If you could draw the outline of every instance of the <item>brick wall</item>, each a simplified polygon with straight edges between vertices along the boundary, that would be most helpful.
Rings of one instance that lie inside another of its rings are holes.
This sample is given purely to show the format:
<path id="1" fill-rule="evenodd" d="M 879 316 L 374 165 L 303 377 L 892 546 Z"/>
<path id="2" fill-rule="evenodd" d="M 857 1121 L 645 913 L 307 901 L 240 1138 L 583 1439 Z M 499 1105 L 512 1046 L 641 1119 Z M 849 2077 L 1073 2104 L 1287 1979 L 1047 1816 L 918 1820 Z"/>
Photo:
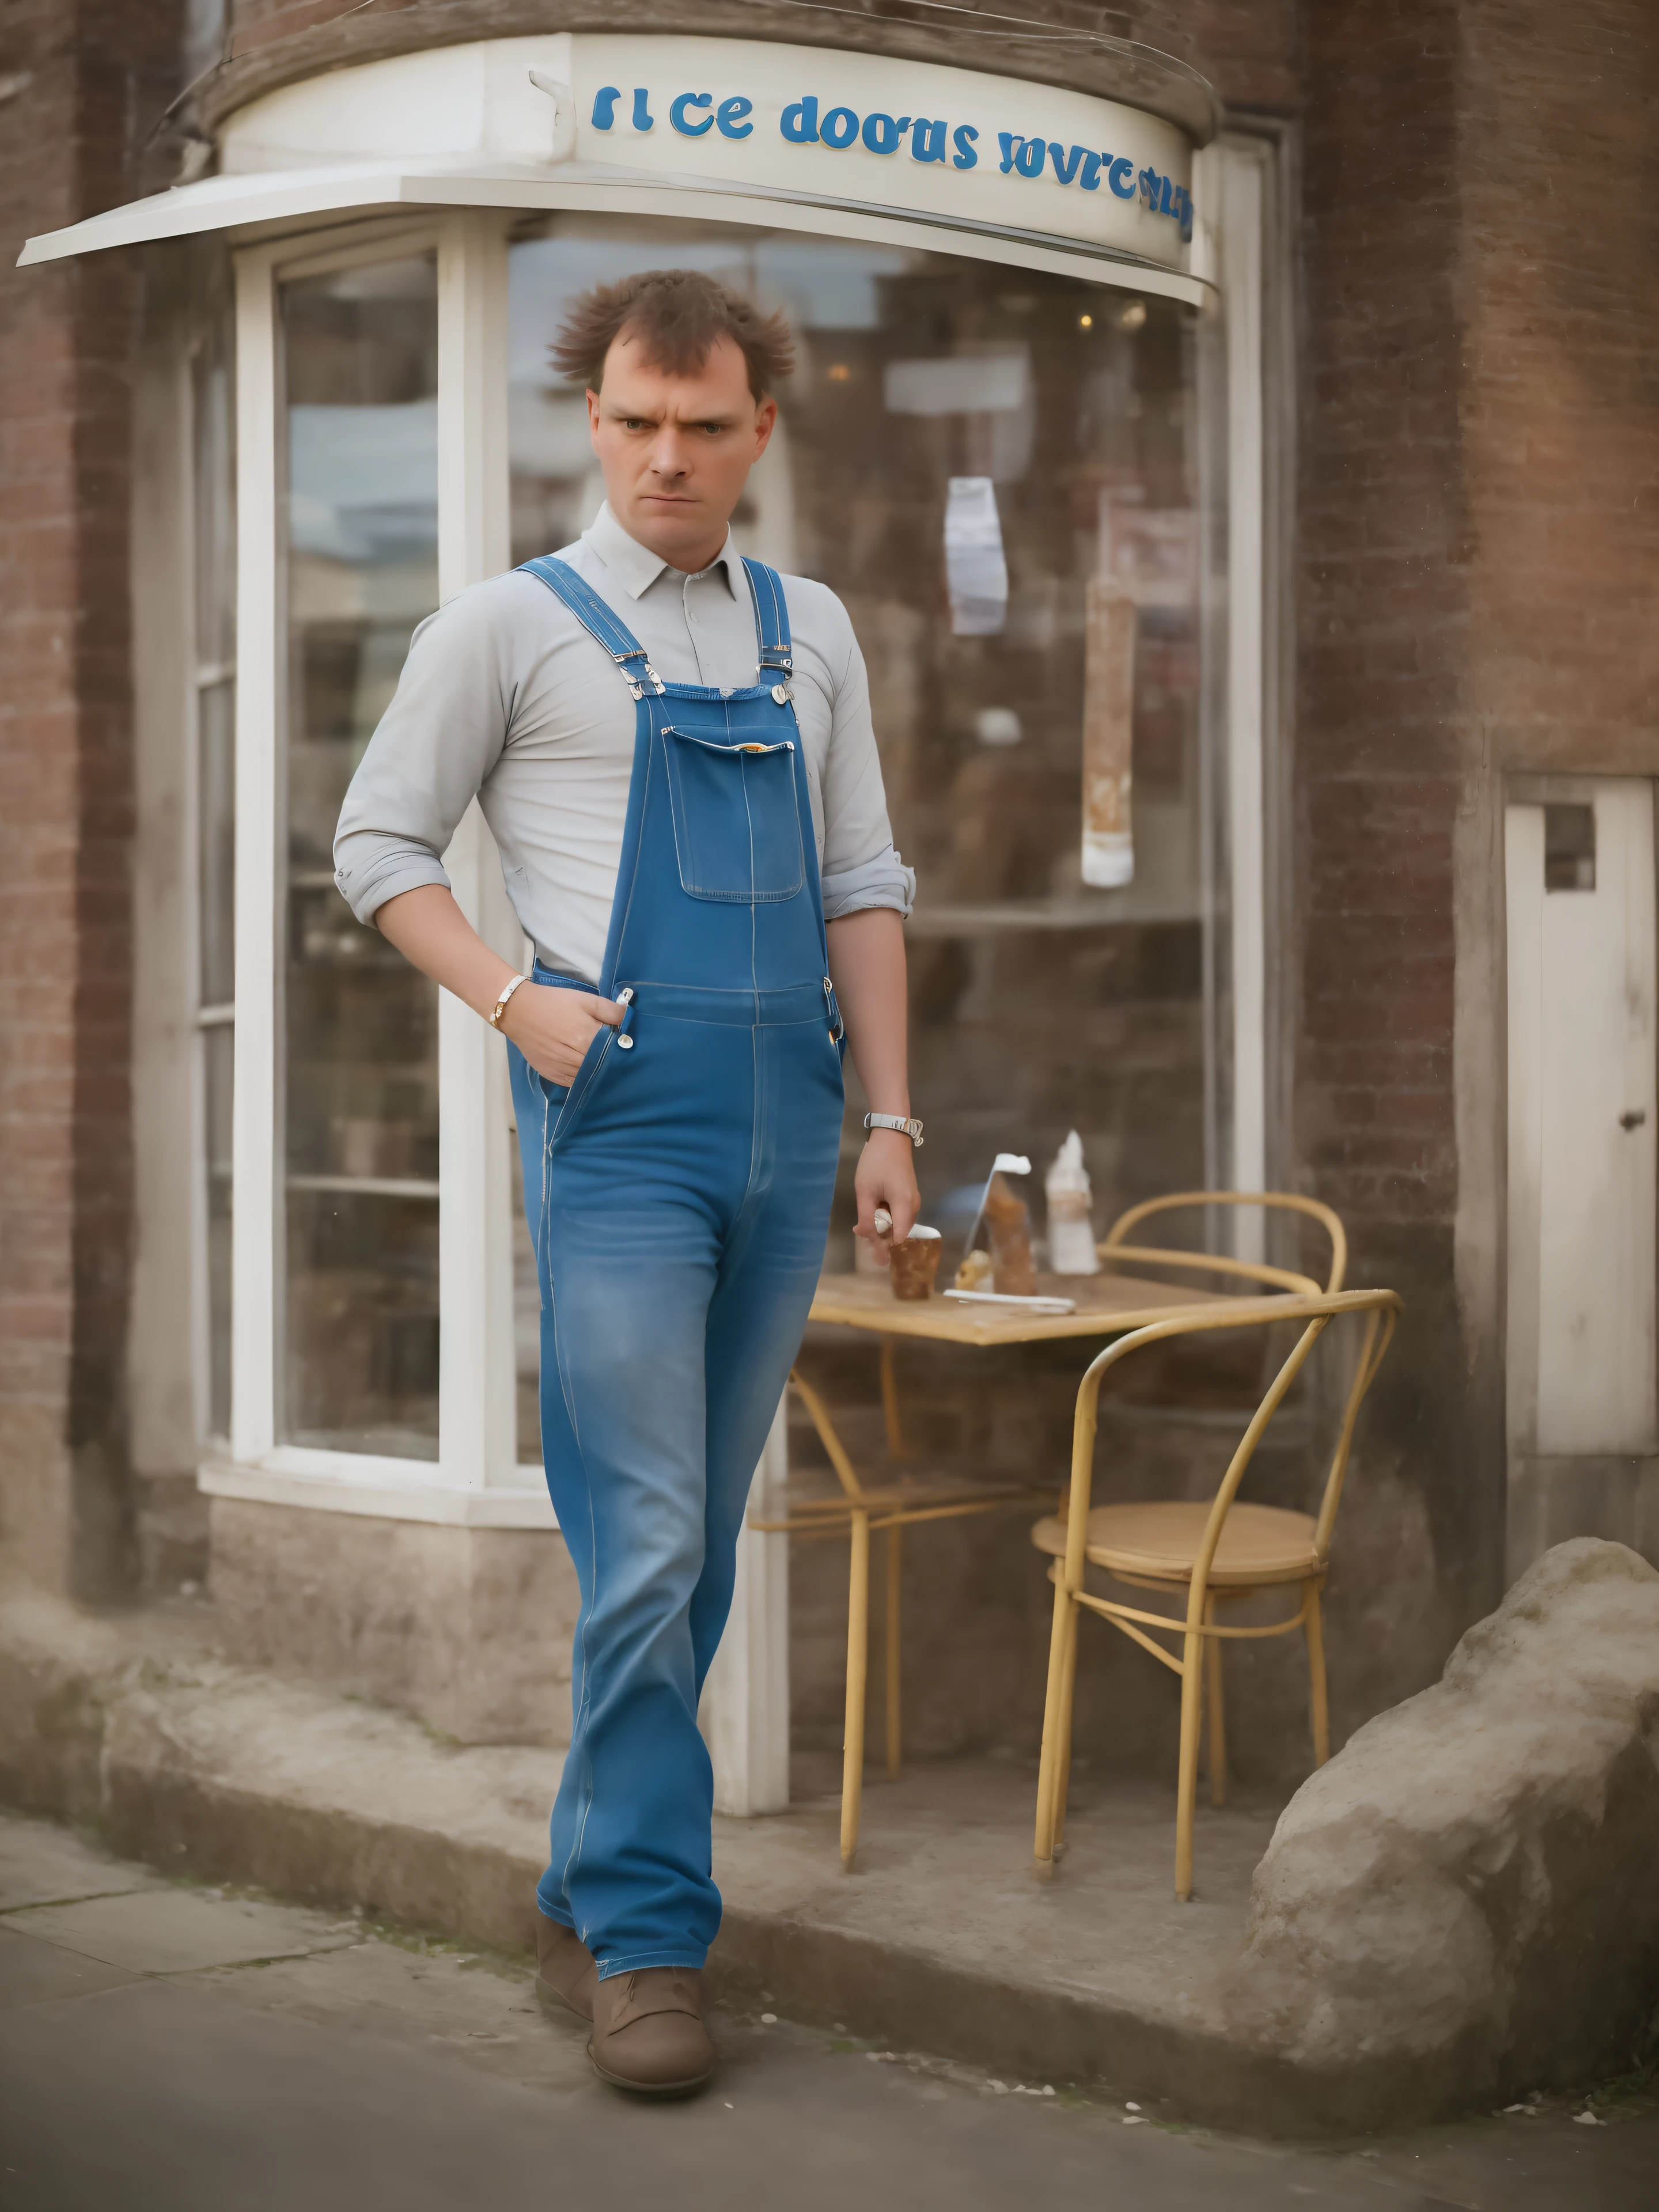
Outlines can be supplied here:
<path id="1" fill-rule="evenodd" d="M 1064 81 L 1108 95 L 1124 82 L 1124 59 L 1085 42 L 1066 48 L 1057 68 L 1056 31 L 1130 41 L 1175 57 L 1209 77 L 1231 102 L 1247 107 L 1287 111 L 1297 102 L 1299 37 L 1295 0 L 1135 0 L 1135 5 L 1103 8 L 1084 0 L 1011 0 L 1007 6 L 940 8 L 926 0 L 853 0 L 836 12 L 744 0 L 426 0 L 418 9 L 363 8 L 352 0 L 230 0 L 232 28 L 224 66 L 202 91 L 198 112 L 209 125 L 258 94 L 325 67 L 471 39 L 583 30 L 619 33 L 678 32 L 831 46 L 846 45 L 1042 81 Z M 1009 26 L 1018 20 L 1032 23 L 1036 34 L 1028 38 Z"/>
<path id="2" fill-rule="evenodd" d="M 142 144 L 171 92 L 177 15 L 171 7 L 15 0 L 0 36 L 0 1540 L 28 1571 L 50 1586 L 97 1595 L 121 1585 L 129 1558 L 123 1395 L 131 1178 L 129 1100 L 131 780 L 128 595 L 128 368 L 137 296 L 131 269 L 108 258 L 21 272 L 12 266 L 24 237 L 120 202 L 158 176 Z"/>
<path id="3" fill-rule="evenodd" d="M 1568 12 L 1514 0 L 1478 0 L 1465 11 L 1468 132 L 1458 307 L 1467 364 L 1463 408 L 1470 526 L 1478 553 L 1471 608 L 1468 685 L 1496 763 L 1516 769 L 1650 775 L 1659 770 L 1659 17 L 1644 0 L 1585 0 Z"/>
<path id="4" fill-rule="evenodd" d="M 1372 1407 L 1344 1516 L 1342 1556 L 1376 1617 L 1357 1634 L 1353 1606 L 1332 1605 L 1337 1709 L 1351 1719 L 1434 1678 L 1450 1638 L 1498 1595 L 1491 1577 L 1499 1442 L 1486 1432 L 1464 1370 L 1454 1294 L 1458 1166 L 1452 1055 L 1454 1002 L 1453 838 L 1472 726 L 1464 683 L 1474 545 L 1463 474 L 1460 322 L 1455 280 L 1459 235 L 1461 37 L 1455 0 L 1356 0 L 1309 9 L 1303 254 L 1304 350 L 1299 420 L 1297 737 L 1294 775 L 1300 957 L 1292 999 L 1297 1154 L 1310 1188 L 1343 1214 L 1355 1256 L 1352 1281 L 1392 1285 L 1408 1310 Z"/>
<path id="5" fill-rule="evenodd" d="M 1654 775 L 1659 765 L 1659 651 L 1651 616 L 1659 571 L 1659 315 L 1654 305 L 1659 161 L 1650 121 L 1659 79 L 1659 26 L 1641 0 L 1603 0 L 1566 15 L 1534 0 L 1382 0 L 1310 10 L 1304 252 L 1305 328 L 1299 516 L 1297 1138 L 1311 1185 L 1349 1220 L 1359 1279 L 1393 1282 L 1410 1308 L 1376 1401 L 1356 1492 L 1363 1549 L 1380 1579 L 1379 1633 L 1349 1710 L 1410 1689 L 1500 1587 L 1504 1520 L 1502 777 L 1506 769 Z"/>

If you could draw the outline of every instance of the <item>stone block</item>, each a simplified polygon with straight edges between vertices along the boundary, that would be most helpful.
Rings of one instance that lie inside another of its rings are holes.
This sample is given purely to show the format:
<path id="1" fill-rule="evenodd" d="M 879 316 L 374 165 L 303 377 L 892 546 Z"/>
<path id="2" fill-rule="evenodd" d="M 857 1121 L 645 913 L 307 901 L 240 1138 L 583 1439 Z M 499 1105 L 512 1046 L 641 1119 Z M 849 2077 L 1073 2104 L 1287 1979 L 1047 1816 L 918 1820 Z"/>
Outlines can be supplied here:
<path id="1" fill-rule="evenodd" d="M 467 1528 L 218 1498 L 212 1500 L 210 1588 L 228 1650 L 235 1656 L 415 1715 L 433 1729 L 459 1742 L 561 1746 L 569 1741 L 571 1639 L 580 1601 L 574 1569 L 557 1531 Z"/>
<path id="2" fill-rule="evenodd" d="M 1255 1874 L 1245 1948 L 1230 1983 L 1231 2025 L 1261 2056 L 1327 2089 L 1318 2100 L 1328 2126 L 1432 2113 L 1537 2087 L 1565 2086 L 1625 2064 L 1659 1996 L 1659 1571 L 1624 1546 L 1582 1538 L 1550 1550 L 1454 1650 L 1441 1682 L 1371 1721 L 1291 1801 Z"/>

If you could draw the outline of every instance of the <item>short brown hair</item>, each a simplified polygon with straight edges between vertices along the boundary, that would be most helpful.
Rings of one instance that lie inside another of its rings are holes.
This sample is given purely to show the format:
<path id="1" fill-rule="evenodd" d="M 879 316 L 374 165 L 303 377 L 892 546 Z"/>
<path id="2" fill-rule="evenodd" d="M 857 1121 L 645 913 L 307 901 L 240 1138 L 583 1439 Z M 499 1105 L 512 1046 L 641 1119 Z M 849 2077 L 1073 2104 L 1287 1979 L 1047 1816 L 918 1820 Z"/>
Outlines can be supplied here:
<path id="1" fill-rule="evenodd" d="M 668 269 L 637 273 L 611 285 L 595 286 L 574 300 L 562 325 L 550 356 L 555 366 L 565 377 L 598 391 L 609 348 L 624 332 L 638 340 L 652 366 L 681 375 L 700 368 L 721 336 L 729 337 L 744 353 L 750 392 L 757 402 L 767 397 L 775 379 L 790 374 L 795 362 L 793 334 L 781 311 L 766 317 L 750 302 L 700 270 Z"/>

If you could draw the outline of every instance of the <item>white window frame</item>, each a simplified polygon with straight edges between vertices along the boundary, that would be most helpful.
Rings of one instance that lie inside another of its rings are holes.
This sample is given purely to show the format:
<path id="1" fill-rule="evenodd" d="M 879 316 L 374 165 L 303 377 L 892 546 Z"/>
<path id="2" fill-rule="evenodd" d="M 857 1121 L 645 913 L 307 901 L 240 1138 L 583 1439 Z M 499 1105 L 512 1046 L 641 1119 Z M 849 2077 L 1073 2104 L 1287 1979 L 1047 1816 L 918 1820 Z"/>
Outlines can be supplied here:
<path id="1" fill-rule="evenodd" d="M 440 218 L 368 222 L 244 249 L 236 255 L 238 629 L 236 896 L 237 925 L 231 1435 L 228 1453 L 202 1468 L 202 1488 L 212 1494 L 461 1525 L 546 1528 L 555 1525 L 541 1470 L 516 1463 L 507 1073 L 504 1042 L 447 992 L 439 1001 L 440 1437 L 435 1462 L 283 1444 L 280 1440 L 286 1188 L 281 1083 L 286 881 L 286 580 L 279 542 L 278 299 L 284 281 L 412 252 L 435 252 L 438 266 L 438 549 L 440 602 L 507 565 L 508 490 L 504 409 L 507 342 L 506 215 L 467 209 Z M 522 950 L 489 832 L 475 801 L 443 858 L 467 918 L 516 963 Z"/>
<path id="2" fill-rule="evenodd" d="M 1226 1028 L 1206 1041 L 1212 1057 L 1226 1054 L 1227 1106 L 1211 1168 L 1219 1187 L 1239 1192 L 1267 1190 L 1278 1147 L 1270 1143 L 1267 848 L 1277 732 L 1269 732 L 1272 660 L 1268 620 L 1274 547 L 1269 531 L 1269 427 L 1265 407 L 1270 188 L 1274 150 L 1268 140 L 1228 134 L 1194 156 L 1194 270 L 1214 287 L 1221 317 L 1224 385 L 1224 482 L 1204 489 L 1225 498 L 1226 562 L 1219 631 L 1224 665 L 1212 674 L 1223 706 L 1224 739 L 1218 821 L 1206 853 L 1206 868 L 1224 853 L 1221 895 L 1229 947 Z M 1267 1222 L 1261 1209 L 1239 1207 L 1219 1227 L 1238 1257 L 1260 1262 L 1267 1257 Z"/>
<path id="3" fill-rule="evenodd" d="M 219 662 L 203 658 L 200 624 L 202 548 L 198 538 L 199 451 L 196 372 L 200 330 L 181 369 L 180 396 L 185 483 L 179 509 L 186 550 L 183 586 L 189 647 L 185 708 L 185 761 L 182 848 L 185 860 L 181 895 L 185 923 L 191 1097 L 190 1339 L 196 1438 L 210 1448 L 226 1442 L 212 1421 L 212 1369 L 210 1140 L 207 1041 L 211 1031 L 235 1023 L 234 976 L 230 998 L 209 1003 L 201 997 L 205 919 L 202 905 L 204 812 L 202 775 L 203 708 L 207 693 L 238 680 L 234 638 L 229 659 Z"/>
<path id="4" fill-rule="evenodd" d="M 438 544 L 440 603 L 507 566 L 509 552 L 506 406 L 508 209 L 492 204 L 391 218 L 365 215 L 345 227 L 246 246 L 236 252 L 238 618 L 234 1170 L 231 1439 L 200 1471 L 209 1493 L 390 1517 L 499 1528 L 555 1526 L 540 1468 L 517 1465 L 507 1065 L 504 1043 L 459 1002 L 440 992 L 440 1436 L 435 1462 L 288 1446 L 278 1442 L 285 1188 L 280 1082 L 284 914 L 286 607 L 278 534 L 277 286 L 291 276 L 435 247 L 438 264 Z M 929 251 L 1062 271 L 1109 290 L 1158 290 L 1220 300 L 1227 319 L 1229 587 L 1225 634 L 1227 884 L 1232 954 L 1231 1188 L 1262 1188 L 1267 1168 L 1267 981 L 1264 843 L 1266 495 L 1262 375 L 1263 149 L 1230 143 L 1200 155 L 1194 179 L 1200 213 L 1193 281 L 927 225 L 739 203 L 718 210 L 729 221 L 853 237 L 897 235 Z M 475 800 L 444 858 L 459 902 L 480 932 L 518 965 L 524 944 L 507 902 L 493 842 Z M 709 218 L 708 194 L 619 193 L 617 210 Z"/>

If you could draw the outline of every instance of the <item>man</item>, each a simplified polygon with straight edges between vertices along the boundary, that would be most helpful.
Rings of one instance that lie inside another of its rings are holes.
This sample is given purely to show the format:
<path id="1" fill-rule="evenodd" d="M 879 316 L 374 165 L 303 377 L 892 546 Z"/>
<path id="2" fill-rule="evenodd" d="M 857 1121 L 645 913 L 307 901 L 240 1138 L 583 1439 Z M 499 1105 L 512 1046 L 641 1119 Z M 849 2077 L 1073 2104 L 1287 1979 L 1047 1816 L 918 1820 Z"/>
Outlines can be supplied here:
<path id="1" fill-rule="evenodd" d="M 655 271 L 585 295 L 565 323 L 555 361 L 583 383 L 607 501 L 578 544 L 469 590 L 416 630 L 398 689 L 349 791 L 336 843 L 337 881 L 358 916 L 508 1037 L 527 1208 L 543 1285 L 541 1424 L 548 1484 L 581 1587 L 573 1662 L 573 1738 L 551 1822 L 551 1862 L 538 1888 L 539 1993 L 592 2020 L 592 2059 L 606 2080 L 643 2093 L 683 2093 L 708 2078 L 715 2057 L 702 2020 L 701 1972 L 720 1911 L 710 1872 L 711 1771 L 696 1723 L 699 1696 L 729 1610 L 747 1490 L 805 1323 L 822 1255 L 839 1145 L 846 1043 L 875 1113 L 855 1179 L 861 1237 L 884 1206 L 902 1239 L 918 1212 L 908 1081 L 902 923 L 915 884 L 892 847 L 861 659 L 845 610 L 825 587 L 738 558 L 728 522 L 777 417 L 770 384 L 792 364 L 788 328 L 694 271 Z M 508 891 L 538 957 L 523 978 L 478 939 L 452 897 L 439 858 L 476 793 L 501 848 Z"/>

